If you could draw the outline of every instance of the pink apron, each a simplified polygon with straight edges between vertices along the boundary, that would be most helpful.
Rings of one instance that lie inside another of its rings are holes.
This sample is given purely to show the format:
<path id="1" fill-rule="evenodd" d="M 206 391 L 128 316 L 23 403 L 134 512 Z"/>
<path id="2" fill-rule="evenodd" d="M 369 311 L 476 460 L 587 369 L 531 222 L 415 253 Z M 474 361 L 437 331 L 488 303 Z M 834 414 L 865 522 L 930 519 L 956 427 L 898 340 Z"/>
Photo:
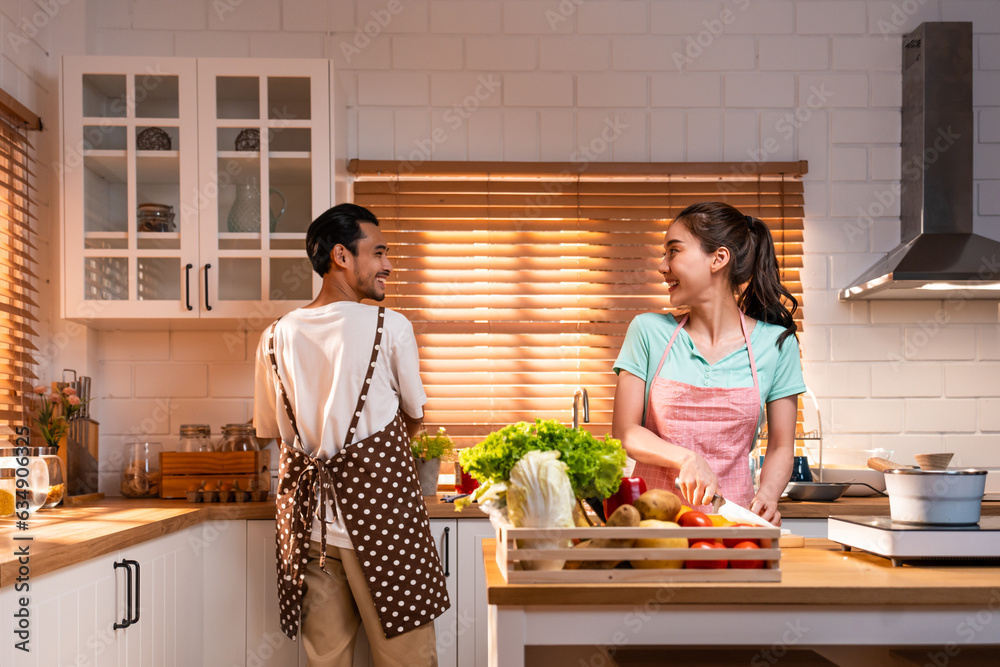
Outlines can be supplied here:
<path id="1" fill-rule="evenodd" d="M 693 451 L 703 457 L 719 480 L 718 495 L 747 508 L 754 495 L 750 474 L 748 457 L 757 428 L 760 404 L 758 375 L 744 316 L 740 311 L 741 328 L 747 345 L 754 387 L 732 388 L 718 388 L 700 387 L 658 377 L 663 365 L 679 332 L 688 320 L 686 315 L 674 331 L 652 380 L 646 410 L 645 427 L 666 441 Z M 677 493 L 673 483 L 680 470 L 637 462 L 632 475 L 644 478 L 648 488 L 662 488 Z M 711 511 L 711 506 L 699 506 L 699 511 Z"/>

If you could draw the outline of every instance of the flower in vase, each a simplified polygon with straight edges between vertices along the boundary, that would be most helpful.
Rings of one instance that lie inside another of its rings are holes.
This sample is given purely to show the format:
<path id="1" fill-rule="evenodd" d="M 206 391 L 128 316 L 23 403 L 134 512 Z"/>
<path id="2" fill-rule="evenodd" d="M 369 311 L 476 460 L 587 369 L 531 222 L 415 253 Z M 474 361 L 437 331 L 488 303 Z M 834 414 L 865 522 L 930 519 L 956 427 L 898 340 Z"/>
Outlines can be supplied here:
<path id="1" fill-rule="evenodd" d="M 33 393 L 39 396 L 40 404 L 38 415 L 34 420 L 38 425 L 43 438 L 49 447 L 56 447 L 68 430 L 68 423 L 83 409 L 83 402 L 72 387 L 66 387 L 60 392 L 50 392 L 43 384 L 33 388 Z"/>

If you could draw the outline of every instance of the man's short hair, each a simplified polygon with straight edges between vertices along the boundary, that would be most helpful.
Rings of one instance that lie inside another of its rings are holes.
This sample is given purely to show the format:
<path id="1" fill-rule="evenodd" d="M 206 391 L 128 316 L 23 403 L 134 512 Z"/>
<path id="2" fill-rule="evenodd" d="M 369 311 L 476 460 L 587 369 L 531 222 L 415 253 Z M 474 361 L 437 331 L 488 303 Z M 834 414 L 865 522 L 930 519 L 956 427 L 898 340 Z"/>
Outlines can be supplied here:
<path id="1" fill-rule="evenodd" d="M 376 216 L 365 208 L 354 204 L 344 203 L 328 209 L 312 222 L 307 232 L 306 243 L 307 253 L 314 270 L 322 277 L 329 272 L 331 265 L 331 253 L 334 247 L 339 244 L 347 248 L 353 255 L 357 255 L 358 241 L 365 236 L 359 223 L 366 222 L 377 226 L 379 222 Z"/>

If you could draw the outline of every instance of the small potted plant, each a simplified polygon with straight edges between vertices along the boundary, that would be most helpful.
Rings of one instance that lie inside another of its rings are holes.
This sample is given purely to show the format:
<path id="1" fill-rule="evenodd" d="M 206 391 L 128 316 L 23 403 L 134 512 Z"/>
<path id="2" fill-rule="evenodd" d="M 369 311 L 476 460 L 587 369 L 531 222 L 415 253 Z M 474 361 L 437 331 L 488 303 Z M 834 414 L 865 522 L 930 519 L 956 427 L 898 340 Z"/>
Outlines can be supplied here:
<path id="1" fill-rule="evenodd" d="M 421 487 L 423 495 L 436 495 L 442 457 L 443 458 L 454 450 L 454 444 L 443 427 L 439 427 L 436 433 L 432 435 L 422 430 L 411 442 L 411 451 L 415 460 Z"/>

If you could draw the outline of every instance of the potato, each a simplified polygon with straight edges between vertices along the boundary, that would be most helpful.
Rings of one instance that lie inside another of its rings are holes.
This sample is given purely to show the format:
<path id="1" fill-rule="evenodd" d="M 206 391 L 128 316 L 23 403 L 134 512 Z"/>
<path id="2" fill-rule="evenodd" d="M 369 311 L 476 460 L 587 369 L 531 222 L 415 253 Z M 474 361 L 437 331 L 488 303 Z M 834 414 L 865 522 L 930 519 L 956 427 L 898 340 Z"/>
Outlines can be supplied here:
<path id="1" fill-rule="evenodd" d="M 688 547 L 688 539 L 681 537 L 642 538 L 635 540 L 634 547 L 639 548 L 664 548 L 679 549 Z M 632 567 L 636 569 L 682 569 L 684 560 L 631 560 Z M 662 521 L 649 519 L 641 522 L 641 527 L 662 528 L 679 528 L 678 524 L 668 521 Z"/>
<path id="2" fill-rule="evenodd" d="M 622 505 L 609 517 L 606 526 L 611 527 L 636 527 L 640 525 L 640 518 L 638 510 L 631 505 Z M 612 539 L 596 538 L 578 544 L 573 548 L 580 549 L 609 548 L 629 548 L 633 545 L 634 539 Z M 621 560 L 601 561 L 590 560 L 586 561 L 566 561 L 564 569 L 574 570 L 579 569 L 613 569 Z"/>
<path id="3" fill-rule="evenodd" d="M 637 498 L 633 506 L 639 511 L 642 520 L 652 519 L 662 521 L 673 521 L 681 507 L 680 498 L 672 492 L 662 489 L 650 489 Z"/>

